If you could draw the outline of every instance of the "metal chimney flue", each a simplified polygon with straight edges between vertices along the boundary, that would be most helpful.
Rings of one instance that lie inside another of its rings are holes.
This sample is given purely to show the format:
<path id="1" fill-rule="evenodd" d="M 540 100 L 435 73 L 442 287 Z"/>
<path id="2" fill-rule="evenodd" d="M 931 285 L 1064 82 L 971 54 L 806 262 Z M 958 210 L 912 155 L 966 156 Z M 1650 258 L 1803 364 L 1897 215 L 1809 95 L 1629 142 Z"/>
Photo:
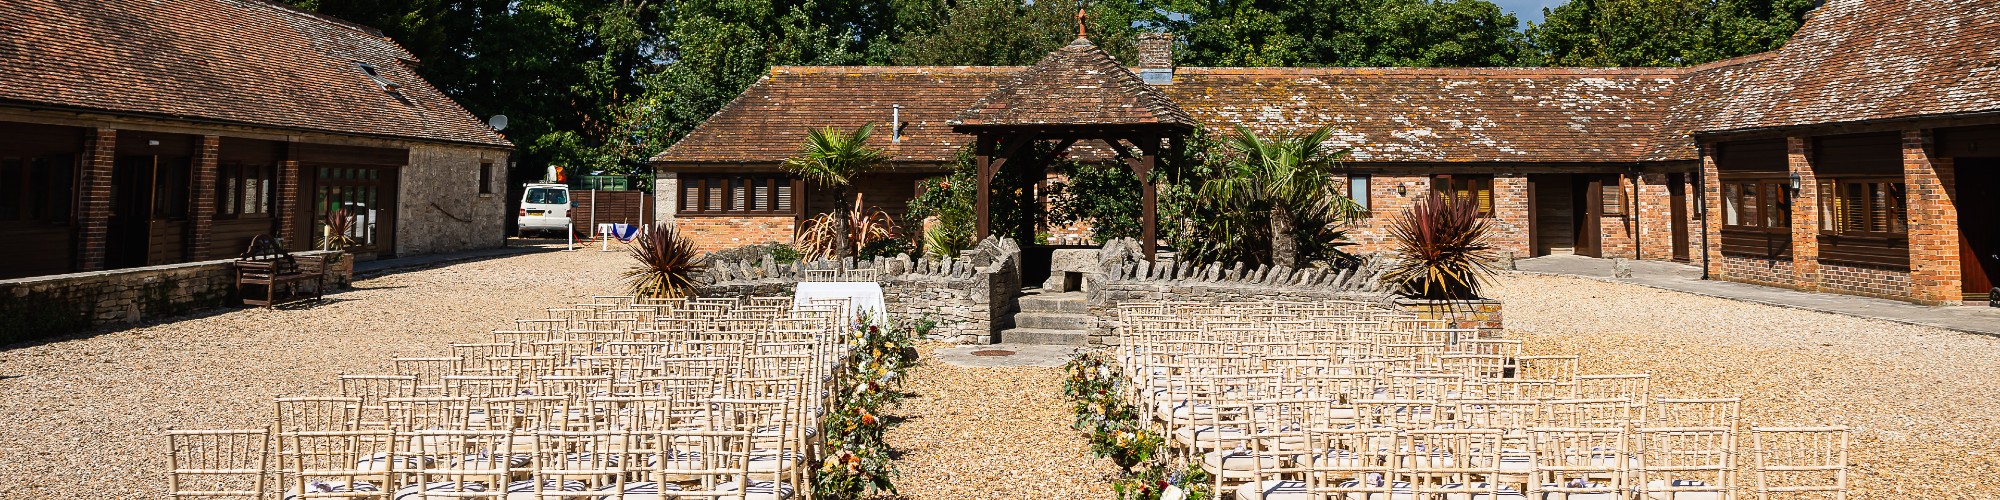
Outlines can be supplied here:
<path id="1" fill-rule="evenodd" d="M 901 122 L 900 117 L 901 104 L 892 105 L 892 118 L 891 122 L 892 138 L 892 143 L 900 143 Z"/>

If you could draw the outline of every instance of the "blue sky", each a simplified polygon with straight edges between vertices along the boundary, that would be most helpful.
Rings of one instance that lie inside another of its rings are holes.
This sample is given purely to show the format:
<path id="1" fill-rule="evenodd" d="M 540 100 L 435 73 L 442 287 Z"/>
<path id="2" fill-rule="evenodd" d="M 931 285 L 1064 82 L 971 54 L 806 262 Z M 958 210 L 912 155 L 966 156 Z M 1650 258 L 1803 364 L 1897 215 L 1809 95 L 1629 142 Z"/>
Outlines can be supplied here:
<path id="1" fill-rule="evenodd" d="M 1567 2 L 1565 0 L 1492 0 L 1505 10 L 1515 14 L 1523 22 L 1524 28 L 1526 23 L 1531 22 L 1539 23 L 1542 19 L 1542 8 L 1556 6 Z"/>

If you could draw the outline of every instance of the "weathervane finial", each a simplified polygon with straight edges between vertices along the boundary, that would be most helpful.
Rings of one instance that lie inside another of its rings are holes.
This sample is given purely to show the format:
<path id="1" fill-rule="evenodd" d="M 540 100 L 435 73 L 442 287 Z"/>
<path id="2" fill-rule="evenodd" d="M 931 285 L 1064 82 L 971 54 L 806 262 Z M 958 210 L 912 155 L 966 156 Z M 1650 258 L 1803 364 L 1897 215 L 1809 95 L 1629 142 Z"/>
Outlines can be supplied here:
<path id="1" fill-rule="evenodd" d="M 1075 17 L 1078 25 L 1078 38 L 1086 38 L 1086 19 L 1089 17 L 1085 8 L 1080 3 L 1079 10 Z"/>

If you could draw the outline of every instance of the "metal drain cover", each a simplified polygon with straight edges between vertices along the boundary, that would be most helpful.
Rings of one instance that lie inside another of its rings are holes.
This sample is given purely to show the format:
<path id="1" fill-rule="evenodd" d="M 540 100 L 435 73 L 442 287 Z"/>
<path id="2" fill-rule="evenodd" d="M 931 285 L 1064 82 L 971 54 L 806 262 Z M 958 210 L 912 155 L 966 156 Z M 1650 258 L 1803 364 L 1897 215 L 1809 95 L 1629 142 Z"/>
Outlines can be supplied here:
<path id="1" fill-rule="evenodd" d="M 1016 352 L 1012 351 L 996 349 L 990 349 L 986 350 L 982 350 L 969 353 L 974 356 L 990 357 L 1011 356 L 1016 354 Z"/>

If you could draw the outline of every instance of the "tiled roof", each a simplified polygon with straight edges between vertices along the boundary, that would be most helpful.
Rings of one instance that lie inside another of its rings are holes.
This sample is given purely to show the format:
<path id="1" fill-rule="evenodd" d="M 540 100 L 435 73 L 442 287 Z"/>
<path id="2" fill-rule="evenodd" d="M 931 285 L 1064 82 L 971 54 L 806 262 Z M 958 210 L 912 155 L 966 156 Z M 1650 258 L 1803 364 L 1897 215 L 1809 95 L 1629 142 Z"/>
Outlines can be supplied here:
<path id="1" fill-rule="evenodd" d="M 1993 0 L 1828 0 L 1772 59 L 1760 65 L 1754 81 L 1742 87 L 1701 131 L 1714 132 L 2000 111 L 2000 3 Z"/>
<path id="2" fill-rule="evenodd" d="M 1047 55 L 1035 65 L 1017 74 L 1009 81 L 958 114 L 951 124 L 965 126 L 1052 125 L 1171 125 L 1191 128 L 1195 122 L 1170 99 L 1085 38 L 1079 39 Z"/>
<path id="3" fill-rule="evenodd" d="M 898 67 L 782 66 L 776 67 L 675 144 L 652 159 L 656 162 L 687 163 L 772 163 L 796 155 L 809 129 L 830 126 L 849 129 L 871 122 L 878 126 L 868 144 L 888 149 L 894 163 L 939 163 L 950 161 L 971 136 L 953 132 L 947 120 L 1024 68 L 1018 67 Z M 901 143 L 893 143 L 889 127 L 895 105 L 902 105 L 901 120 L 906 123 Z"/>
<path id="4" fill-rule="evenodd" d="M 411 70 L 414 56 L 375 30 L 255 0 L 7 0 L 0 3 L 0 102 L 223 122 L 335 133 L 502 146 L 512 145 Z M 371 64 L 381 77 L 401 86 L 392 94 L 369 78 L 355 63 Z"/>
<path id="5" fill-rule="evenodd" d="M 1768 52 L 1740 57 L 1689 68 L 1674 89 L 1674 103 L 1661 119 L 1655 136 L 1651 141 L 1647 161 L 1690 161 L 1698 158 L 1697 146 L 1691 134 L 1704 126 L 1722 111 L 1731 96 L 1741 93 L 1757 74 L 1757 69 L 1776 54 Z"/>
<path id="6" fill-rule="evenodd" d="M 1181 68 L 1174 84 L 1160 87 L 1199 120 L 1218 132 L 1241 124 L 1262 132 L 1284 132 L 1331 125 L 1336 144 L 1354 147 L 1353 160 L 1371 162 L 1637 162 L 1648 154 L 1660 115 L 1673 103 L 1671 89 L 1679 74 L 1673 69 L 1475 68 L 1458 69 L 1370 68 Z"/>

